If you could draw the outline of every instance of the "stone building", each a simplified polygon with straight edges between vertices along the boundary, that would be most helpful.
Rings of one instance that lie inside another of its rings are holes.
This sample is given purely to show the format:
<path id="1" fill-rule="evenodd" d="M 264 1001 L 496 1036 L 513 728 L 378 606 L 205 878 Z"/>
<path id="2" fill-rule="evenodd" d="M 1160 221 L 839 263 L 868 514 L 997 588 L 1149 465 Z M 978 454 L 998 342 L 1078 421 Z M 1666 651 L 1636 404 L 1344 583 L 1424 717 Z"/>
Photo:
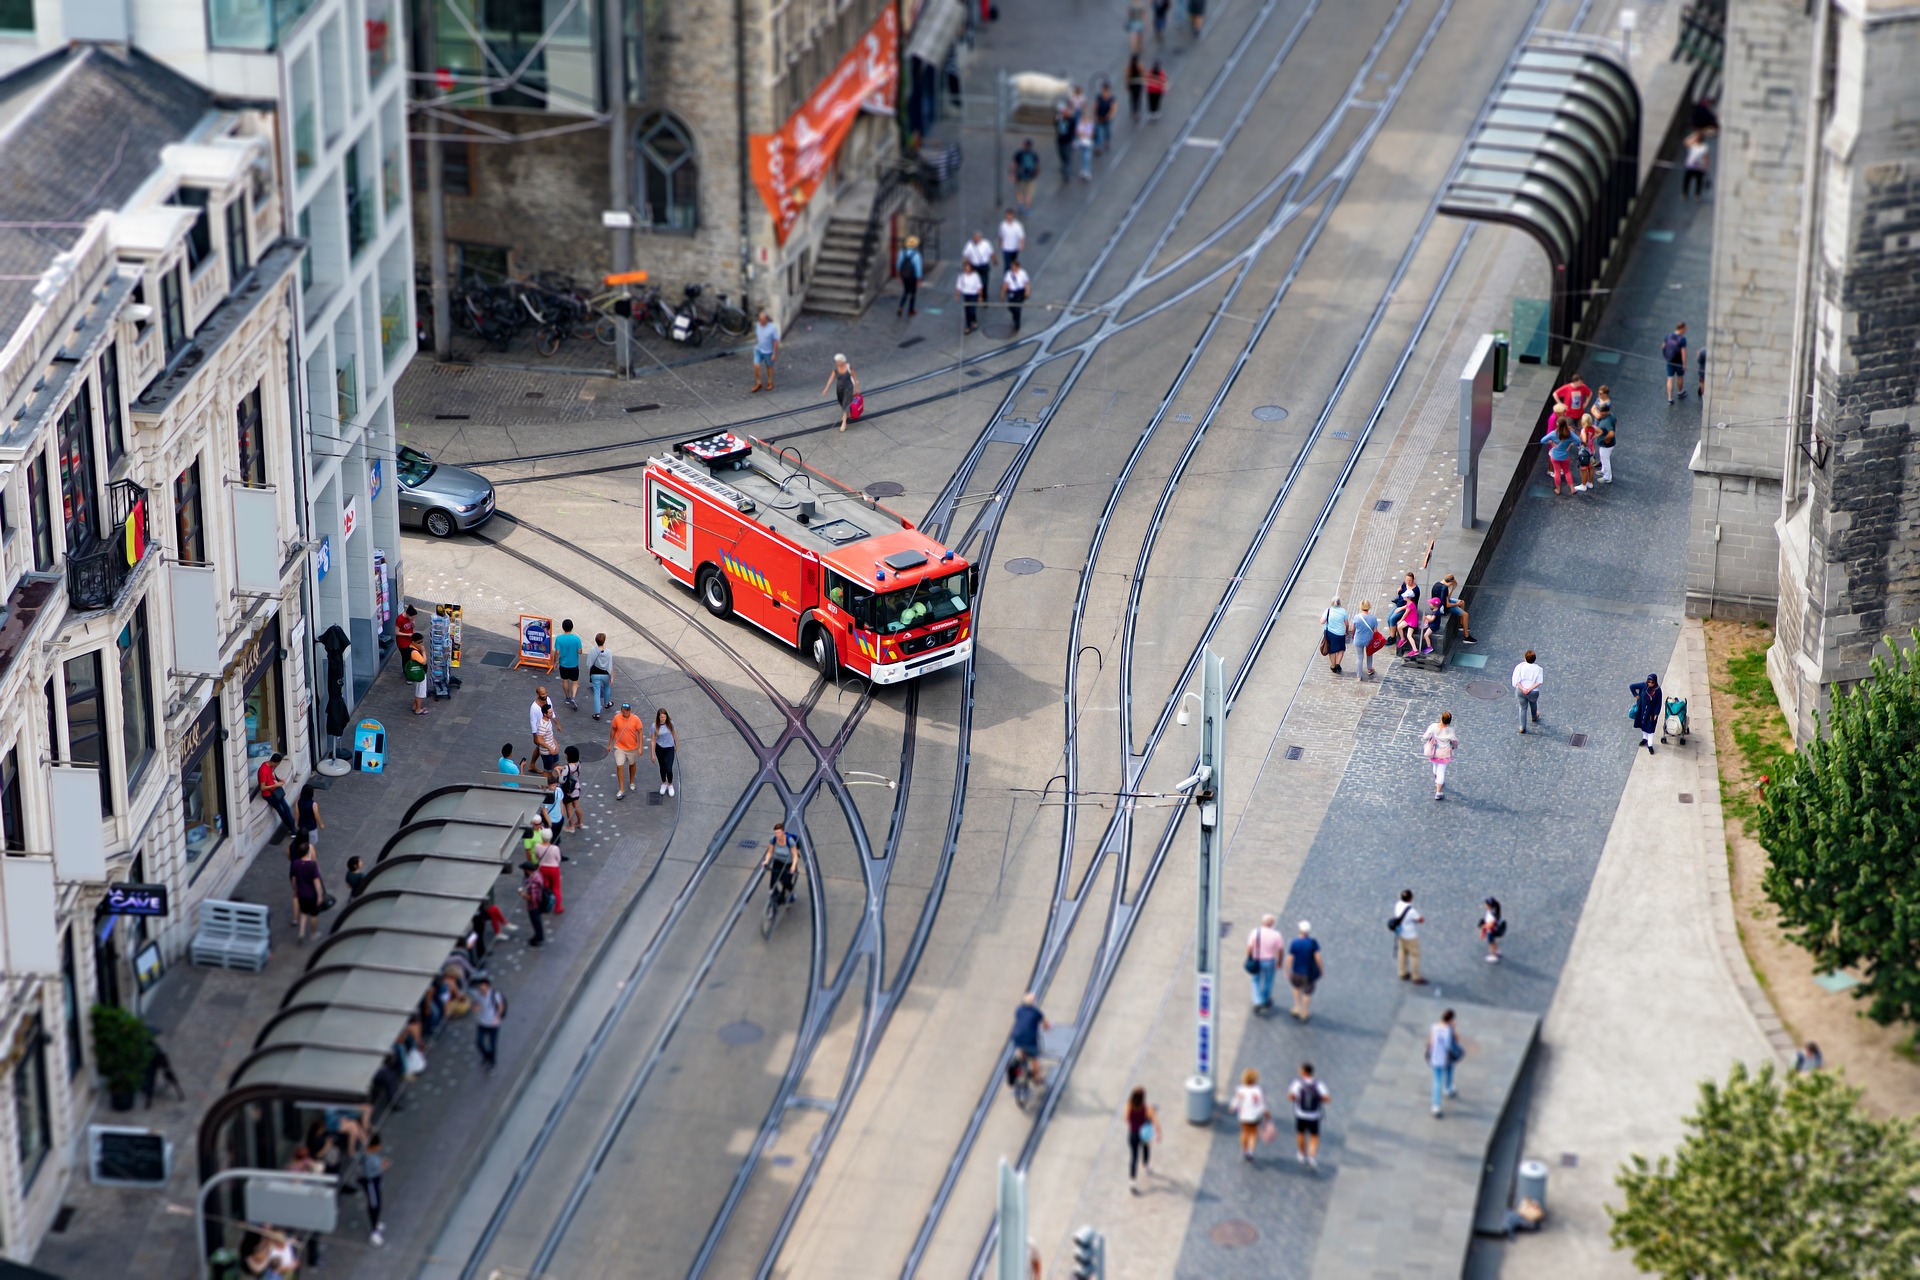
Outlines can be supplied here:
<path id="1" fill-rule="evenodd" d="M 96 1099 L 88 1008 L 96 1003 L 129 1007 L 185 951 L 196 903 L 229 890 L 277 822 L 254 783 L 257 764 L 277 750 L 305 770 L 308 693 L 297 638 L 302 564 L 290 415 L 291 283 L 303 249 L 284 236 L 270 115 L 219 105 L 207 90 L 139 52 L 77 43 L 0 77 L 0 477 L 0 567 L 6 598 L 0 621 L 0 922 L 7 980 L 0 995 L 0 1255 L 30 1258 L 84 1152 L 84 1125 Z M 162 890 L 163 913 L 136 917 L 108 909 L 109 884 Z"/>
<path id="2" fill-rule="evenodd" d="M 1764 616 L 1770 611 L 1763 566 L 1772 553 L 1776 630 L 1768 671 L 1797 738 L 1810 736 L 1834 689 L 1865 677 L 1886 636 L 1899 640 L 1920 617 L 1920 482 L 1913 468 L 1920 392 L 1920 10 L 1906 0 L 1732 0 L 1727 9 L 1727 67 L 1710 353 L 1712 382 L 1696 458 L 1695 534 L 1688 603 L 1695 612 Z M 1770 485 L 1779 494 L 1768 541 L 1764 524 Z"/>
<path id="3" fill-rule="evenodd" d="M 424 96 L 415 102 L 414 136 L 441 136 L 446 236 L 452 279 L 494 280 L 555 270 L 588 287 L 614 268 L 613 236 L 630 236 L 632 266 L 647 270 L 671 300 L 689 283 L 705 284 L 785 318 L 798 308 L 822 271 L 861 291 L 860 237 L 883 195 L 877 182 L 899 150 L 894 115 L 905 20 L 952 34 L 960 0 L 922 0 L 903 15 L 893 0 L 742 0 L 668 4 L 655 0 L 587 0 L 575 6 L 483 6 L 472 0 L 447 0 L 432 7 L 433 30 L 415 43 Z M 416 141 L 414 180 L 416 257 L 430 262 L 432 250 L 424 150 Z M 623 32 L 621 55 L 610 67 L 604 37 L 610 24 Z M 836 223 L 856 252 L 821 253 Z M 619 133 L 626 189 L 614 191 L 614 134 Z M 632 216 L 630 233 L 603 225 L 606 213 Z M 618 80 L 627 90 L 610 102 L 606 86 Z M 784 200 L 772 188 L 794 181 Z M 604 4 L 621 6 L 609 25 Z"/>

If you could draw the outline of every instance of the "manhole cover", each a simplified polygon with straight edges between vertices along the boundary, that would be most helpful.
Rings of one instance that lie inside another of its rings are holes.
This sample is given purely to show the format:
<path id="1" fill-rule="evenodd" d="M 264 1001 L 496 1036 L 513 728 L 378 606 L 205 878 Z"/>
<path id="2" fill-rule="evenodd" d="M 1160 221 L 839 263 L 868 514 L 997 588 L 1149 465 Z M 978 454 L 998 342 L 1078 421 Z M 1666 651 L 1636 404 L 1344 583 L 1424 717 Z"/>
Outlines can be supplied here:
<path id="1" fill-rule="evenodd" d="M 1223 1247 L 1234 1248 L 1247 1247 L 1256 1243 L 1259 1238 L 1259 1231 L 1252 1223 L 1242 1220 L 1232 1219 L 1217 1223 L 1210 1230 L 1209 1235 L 1215 1243 Z"/>
<path id="2" fill-rule="evenodd" d="M 763 1029 L 753 1022 L 742 1019 L 726 1024 L 719 1028 L 717 1033 L 720 1039 L 728 1045 L 738 1047 L 756 1042 L 764 1038 L 765 1033 Z"/>
<path id="3" fill-rule="evenodd" d="M 595 742 L 582 742 L 572 745 L 578 752 L 582 763 L 592 763 L 602 761 L 608 756 L 608 749 L 603 743 Z"/>
<path id="4" fill-rule="evenodd" d="M 1467 684 L 1466 691 L 1469 695 L 1482 700 L 1496 700 L 1502 698 L 1507 690 L 1494 681 L 1476 680 Z"/>
<path id="5" fill-rule="evenodd" d="M 1266 405 L 1257 407 L 1252 410 L 1252 416 L 1259 420 L 1269 422 L 1276 422 L 1288 418 L 1288 412 L 1285 408 L 1277 405 Z"/>
<path id="6" fill-rule="evenodd" d="M 1387 512 L 1391 510 L 1393 506 L 1393 500 L 1382 499 L 1376 502 L 1375 509 L 1376 512 Z"/>
<path id="7" fill-rule="evenodd" d="M 880 480 L 871 482 L 865 486 L 865 492 L 875 499 L 902 496 L 905 491 L 904 486 L 898 482 Z"/>
<path id="8" fill-rule="evenodd" d="M 1694 801 L 1694 796 L 1690 793 L 1678 793 L 1678 802 L 1684 804 L 1692 804 Z"/>
<path id="9" fill-rule="evenodd" d="M 1572 733 L 1569 738 L 1570 746 L 1574 748 L 1583 748 L 1587 745 L 1588 735 L 1581 733 Z"/>
<path id="10" fill-rule="evenodd" d="M 1304 748 L 1297 745 L 1290 745 L 1285 750 L 1285 760 L 1294 761 L 1302 759 L 1304 755 Z"/>
<path id="11" fill-rule="evenodd" d="M 1018 575 L 1029 575 L 1038 573 L 1046 567 L 1041 560 L 1025 557 L 1019 557 L 1010 560 L 1003 566 L 1008 572 Z"/>

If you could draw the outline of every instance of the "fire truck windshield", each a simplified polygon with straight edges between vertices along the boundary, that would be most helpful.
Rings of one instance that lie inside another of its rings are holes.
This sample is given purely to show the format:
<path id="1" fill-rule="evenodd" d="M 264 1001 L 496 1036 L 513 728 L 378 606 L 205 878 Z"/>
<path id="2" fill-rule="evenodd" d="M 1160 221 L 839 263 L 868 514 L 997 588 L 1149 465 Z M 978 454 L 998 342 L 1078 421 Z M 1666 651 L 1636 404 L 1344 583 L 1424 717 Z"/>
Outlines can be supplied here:
<path id="1" fill-rule="evenodd" d="M 873 595 L 866 604 L 873 631 L 890 634 L 955 617 L 967 611 L 970 597 L 970 570 L 963 570 L 940 578 L 925 580 L 906 589 Z"/>

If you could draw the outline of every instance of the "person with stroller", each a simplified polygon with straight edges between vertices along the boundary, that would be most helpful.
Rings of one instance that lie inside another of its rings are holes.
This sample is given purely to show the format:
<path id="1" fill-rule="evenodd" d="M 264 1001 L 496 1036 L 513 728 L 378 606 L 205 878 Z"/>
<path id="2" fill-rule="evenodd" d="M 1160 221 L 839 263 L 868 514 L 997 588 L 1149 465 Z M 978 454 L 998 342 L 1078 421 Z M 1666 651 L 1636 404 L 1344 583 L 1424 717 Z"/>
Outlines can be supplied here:
<path id="1" fill-rule="evenodd" d="M 1656 674 L 1650 673 L 1644 682 L 1637 682 L 1629 686 L 1635 700 L 1631 718 L 1635 727 L 1642 735 L 1643 743 L 1650 755 L 1654 753 L 1654 735 L 1659 732 L 1663 707 L 1663 692 Z"/>

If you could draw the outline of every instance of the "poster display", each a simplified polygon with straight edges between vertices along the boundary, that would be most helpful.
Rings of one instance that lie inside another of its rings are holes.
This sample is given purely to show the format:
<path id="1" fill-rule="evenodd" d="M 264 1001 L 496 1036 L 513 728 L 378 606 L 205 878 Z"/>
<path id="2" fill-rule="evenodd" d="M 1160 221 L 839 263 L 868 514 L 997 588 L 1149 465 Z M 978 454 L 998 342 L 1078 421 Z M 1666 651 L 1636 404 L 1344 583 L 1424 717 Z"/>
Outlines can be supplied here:
<path id="1" fill-rule="evenodd" d="M 463 626 L 463 606 L 456 603 L 442 603 L 435 606 L 436 615 L 445 617 L 449 620 L 450 634 L 450 667 L 457 671 L 461 665 L 462 630 Z"/>
<path id="2" fill-rule="evenodd" d="M 551 618 L 521 614 L 519 618 L 519 656 L 514 668 L 527 668 L 550 672 L 556 666 L 553 651 L 553 626 Z"/>
<path id="3" fill-rule="evenodd" d="M 375 630 L 383 635 L 393 619 L 390 576 L 384 551 L 376 546 L 372 555 L 375 601 Z"/>
<path id="4" fill-rule="evenodd" d="M 448 617 L 436 611 L 430 622 L 427 657 L 429 692 L 435 700 L 450 698 L 452 681 L 451 672 L 451 623 Z"/>
<path id="5" fill-rule="evenodd" d="M 692 570 L 691 515 L 688 500 L 651 477 L 648 481 L 650 518 L 648 528 L 648 549 L 686 571 Z"/>

